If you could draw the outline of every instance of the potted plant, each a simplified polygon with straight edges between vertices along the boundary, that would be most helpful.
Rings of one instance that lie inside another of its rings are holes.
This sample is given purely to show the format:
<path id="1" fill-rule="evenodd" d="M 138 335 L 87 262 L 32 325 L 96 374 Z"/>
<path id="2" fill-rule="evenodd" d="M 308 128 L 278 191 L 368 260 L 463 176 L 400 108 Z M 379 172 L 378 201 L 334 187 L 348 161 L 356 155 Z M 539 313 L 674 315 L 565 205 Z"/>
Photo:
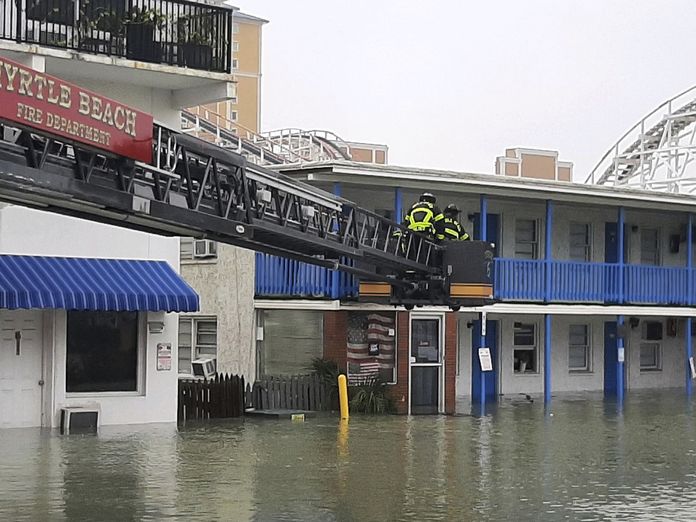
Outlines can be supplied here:
<path id="1" fill-rule="evenodd" d="M 78 29 L 79 29 L 79 44 L 80 48 L 93 51 L 101 50 L 105 47 L 106 52 L 110 53 L 114 52 L 118 54 L 121 47 L 121 41 L 124 35 L 124 27 L 123 20 L 125 14 L 123 10 L 113 9 L 96 5 L 91 5 L 88 0 L 82 3 L 80 13 Z"/>
<path id="2" fill-rule="evenodd" d="M 161 61 L 162 55 L 160 43 L 155 41 L 155 29 L 161 30 L 164 26 L 166 22 L 166 17 L 156 10 L 136 7 L 127 14 L 125 21 L 125 31 L 127 47 L 126 52 L 126 57 L 130 59 L 157 62 Z"/>
<path id="3" fill-rule="evenodd" d="M 179 52 L 178 61 L 179 65 L 200 69 L 211 70 L 213 59 L 213 40 L 211 36 L 212 30 L 209 16 L 183 16 L 178 18 L 177 23 L 177 33 L 179 44 Z"/>

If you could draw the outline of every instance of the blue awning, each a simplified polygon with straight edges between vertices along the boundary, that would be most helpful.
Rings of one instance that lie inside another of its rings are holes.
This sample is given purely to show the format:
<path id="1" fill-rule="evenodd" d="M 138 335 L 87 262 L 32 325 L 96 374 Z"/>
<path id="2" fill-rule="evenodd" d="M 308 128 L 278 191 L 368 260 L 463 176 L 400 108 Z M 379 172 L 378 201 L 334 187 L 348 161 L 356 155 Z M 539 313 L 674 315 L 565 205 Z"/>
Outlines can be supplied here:
<path id="1" fill-rule="evenodd" d="M 106 311 L 147 311 L 190 312 L 199 311 L 199 296 L 165 261 L 126 260 L 7 255 L 0 255 L 0 309 L 52 309 Z"/>

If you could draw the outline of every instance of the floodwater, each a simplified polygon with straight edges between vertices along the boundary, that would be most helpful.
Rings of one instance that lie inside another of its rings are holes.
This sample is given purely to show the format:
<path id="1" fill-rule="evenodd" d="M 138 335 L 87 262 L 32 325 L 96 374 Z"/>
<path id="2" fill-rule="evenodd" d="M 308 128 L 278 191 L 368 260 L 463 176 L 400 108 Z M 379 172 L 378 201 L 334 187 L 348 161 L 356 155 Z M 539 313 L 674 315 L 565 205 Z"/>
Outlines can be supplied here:
<path id="1" fill-rule="evenodd" d="M 38 430 L 0 430 L 0 520 L 158 520 L 171 517 L 183 520 L 299 520 L 303 521 L 480 520 L 696 520 L 696 423 L 691 403 L 678 391 L 630 394 L 620 415 L 615 405 L 598 399 L 555 398 L 550 413 L 538 402 L 505 401 L 486 417 L 352 417 L 348 426 L 341 427 L 336 417 L 326 416 L 299 423 L 288 421 L 235 421 L 188 425 L 177 432 L 172 426 L 102 428 L 98 436 L 60 434 Z"/>

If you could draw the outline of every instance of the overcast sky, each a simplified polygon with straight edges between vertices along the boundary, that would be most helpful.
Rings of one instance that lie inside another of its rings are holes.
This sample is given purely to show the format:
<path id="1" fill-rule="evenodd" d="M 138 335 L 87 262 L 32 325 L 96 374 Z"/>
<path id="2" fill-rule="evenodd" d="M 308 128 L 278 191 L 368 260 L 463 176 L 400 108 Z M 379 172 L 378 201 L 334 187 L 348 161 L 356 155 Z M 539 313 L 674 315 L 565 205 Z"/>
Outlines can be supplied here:
<path id="1" fill-rule="evenodd" d="M 288 127 L 332 130 L 345 139 L 388 144 L 390 164 L 492 173 L 495 159 L 507 147 L 521 146 L 559 150 L 561 159 L 575 162 L 575 179 L 583 178 L 617 138 L 659 103 L 696 83 L 692 54 L 696 44 L 696 32 L 693 27 L 694 0 L 645 1 L 555 0 L 464 1 L 358 0 L 258 0 L 246 3 L 241 0 L 233 3 L 248 13 L 268 19 L 263 38 L 262 130 Z"/>

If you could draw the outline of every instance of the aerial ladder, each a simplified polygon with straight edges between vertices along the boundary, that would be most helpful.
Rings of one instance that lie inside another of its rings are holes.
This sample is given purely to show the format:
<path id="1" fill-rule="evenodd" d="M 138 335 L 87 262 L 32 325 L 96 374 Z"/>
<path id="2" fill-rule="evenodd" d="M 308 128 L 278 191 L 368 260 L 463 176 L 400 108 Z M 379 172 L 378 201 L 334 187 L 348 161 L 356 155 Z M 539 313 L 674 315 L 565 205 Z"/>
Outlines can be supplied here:
<path id="1" fill-rule="evenodd" d="M 282 174 L 248 163 L 243 156 L 208 142 L 154 123 L 152 130 L 152 161 L 140 161 L 5 117 L 0 117 L 0 200 L 49 211 L 156 234 L 208 239 L 354 274 L 360 280 L 360 300 L 407 306 L 442 305 L 457 309 L 464 305 L 484 304 L 492 299 L 491 271 L 493 264 L 492 245 L 477 240 L 438 244 L 356 204 Z"/>

